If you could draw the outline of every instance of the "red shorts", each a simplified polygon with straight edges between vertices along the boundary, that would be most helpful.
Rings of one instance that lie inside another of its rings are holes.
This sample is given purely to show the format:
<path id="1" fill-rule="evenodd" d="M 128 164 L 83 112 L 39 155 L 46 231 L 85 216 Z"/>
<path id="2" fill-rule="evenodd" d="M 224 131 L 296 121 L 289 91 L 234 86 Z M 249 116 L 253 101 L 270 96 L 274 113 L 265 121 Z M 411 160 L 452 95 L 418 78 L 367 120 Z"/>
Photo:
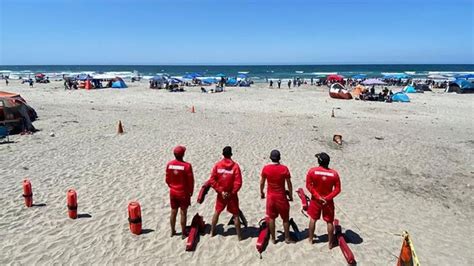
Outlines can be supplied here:
<path id="1" fill-rule="evenodd" d="M 221 213 L 227 206 L 227 211 L 234 215 L 239 215 L 239 201 L 237 195 L 231 196 L 230 197 L 230 198 L 225 199 L 220 195 L 218 195 L 216 201 L 215 210 L 217 213 Z"/>
<path id="2" fill-rule="evenodd" d="M 285 222 L 289 220 L 289 216 L 290 206 L 288 201 L 286 197 L 286 195 L 282 196 L 278 195 L 279 196 L 269 196 L 267 197 L 266 206 L 266 214 L 270 219 L 274 219 L 278 217 L 279 215 L 282 219 L 284 223 Z"/>
<path id="3" fill-rule="evenodd" d="M 322 212 L 323 220 L 329 223 L 333 223 L 335 214 L 334 207 L 334 202 L 330 201 L 323 205 L 318 201 L 314 199 L 311 199 L 308 210 L 308 214 L 312 219 L 317 220 L 321 217 Z"/>
<path id="4" fill-rule="evenodd" d="M 172 209 L 176 209 L 181 208 L 182 210 L 186 210 L 190 205 L 190 197 L 182 196 L 176 196 L 170 195 L 170 204 Z"/>

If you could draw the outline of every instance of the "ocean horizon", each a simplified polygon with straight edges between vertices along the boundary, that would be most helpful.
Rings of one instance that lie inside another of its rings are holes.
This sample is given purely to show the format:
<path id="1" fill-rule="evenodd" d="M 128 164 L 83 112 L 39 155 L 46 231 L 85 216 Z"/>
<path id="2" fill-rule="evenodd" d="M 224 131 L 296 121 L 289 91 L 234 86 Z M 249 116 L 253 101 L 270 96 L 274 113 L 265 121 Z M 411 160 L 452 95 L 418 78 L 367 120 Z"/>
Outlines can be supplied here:
<path id="1" fill-rule="evenodd" d="M 151 76 L 164 73 L 174 76 L 180 76 L 190 73 L 198 73 L 204 76 L 213 76 L 221 74 L 228 76 L 235 76 L 242 73 L 246 74 L 252 79 L 257 80 L 293 78 L 297 77 L 306 78 L 317 77 L 318 75 L 339 74 L 348 77 L 359 74 L 364 74 L 370 77 L 379 77 L 387 73 L 404 73 L 416 78 L 417 77 L 422 78 L 434 74 L 441 74 L 450 75 L 474 73 L 474 64 L 314 64 L 310 65 L 306 64 L 292 65 L 224 65 L 141 65 L 130 64 L 126 65 L 0 65 L 0 71 L 27 75 L 35 73 L 49 73 L 52 75 L 75 73 L 84 73 L 133 72 L 138 73 L 142 76 Z"/>

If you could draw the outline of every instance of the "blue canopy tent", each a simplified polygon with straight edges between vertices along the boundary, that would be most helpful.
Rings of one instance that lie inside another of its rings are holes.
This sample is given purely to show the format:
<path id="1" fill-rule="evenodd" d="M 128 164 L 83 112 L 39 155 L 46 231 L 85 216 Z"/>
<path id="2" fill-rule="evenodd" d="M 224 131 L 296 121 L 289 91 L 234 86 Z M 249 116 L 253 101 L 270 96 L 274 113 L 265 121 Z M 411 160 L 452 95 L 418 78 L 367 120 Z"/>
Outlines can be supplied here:
<path id="1" fill-rule="evenodd" d="M 407 94 L 406 94 L 402 92 L 398 92 L 394 94 L 393 94 L 391 98 L 393 102 L 410 102 L 410 100 Z"/>
<path id="2" fill-rule="evenodd" d="M 355 80 L 359 79 L 363 79 L 367 78 L 367 75 L 365 74 L 359 74 L 352 76 L 352 79 L 357 79 Z"/>

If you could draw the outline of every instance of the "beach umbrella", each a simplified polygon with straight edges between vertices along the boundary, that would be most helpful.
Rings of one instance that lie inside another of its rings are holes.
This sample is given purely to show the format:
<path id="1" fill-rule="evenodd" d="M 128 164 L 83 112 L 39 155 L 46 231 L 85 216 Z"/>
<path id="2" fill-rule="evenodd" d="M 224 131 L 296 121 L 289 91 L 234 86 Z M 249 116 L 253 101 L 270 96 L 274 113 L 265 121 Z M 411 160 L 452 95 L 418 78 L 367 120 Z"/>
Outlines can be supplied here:
<path id="1" fill-rule="evenodd" d="M 46 76 L 42 73 L 39 73 L 34 76 L 40 78 L 42 78 Z"/>
<path id="2" fill-rule="evenodd" d="M 236 76 L 239 78 L 245 79 L 248 78 L 248 75 L 244 74 L 240 74 Z"/>
<path id="3" fill-rule="evenodd" d="M 367 75 L 365 74 L 359 74 L 355 75 L 351 78 L 356 79 L 363 79 L 367 78 Z"/>
<path id="4" fill-rule="evenodd" d="M 157 81 L 162 82 L 166 81 L 166 78 L 162 75 L 158 75 L 151 78 L 152 81 Z"/>
<path id="5" fill-rule="evenodd" d="M 217 77 L 226 77 L 226 75 L 222 73 L 220 73 L 215 76 Z"/>
<path id="6" fill-rule="evenodd" d="M 464 74 L 466 75 L 462 75 L 456 76 L 456 78 L 461 79 L 474 79 L 474 74 Z"/>
<path id="7" fill-rule="evenodd" d="M 363 80 L 362 84 L 367 85 L 386 85 L 386 83 L 378 79 L 369 79 L 364 81 Z"/>
<path id="8" fill-rule="evenodd" d="M 447 77 L 442 75 L 438 75 L 434 74 L 435 75 L 429 75 L 428 78 L 433 79 L 447 79 Z"/>
<path id="9" fill-rule="evenodd" d="M 188 79 L 192 79 L 203 76 L 198 73 L 188 73 L 190 74 L 186 74 L 186 75 L 182 77 Z"/>
<path id="10" fill-rule="evenodd" d="M 327 78 L 328 81 L 335 81 L 339 82 L 343 80 L 344 77 L 340 75 L 328 75 Z"/>

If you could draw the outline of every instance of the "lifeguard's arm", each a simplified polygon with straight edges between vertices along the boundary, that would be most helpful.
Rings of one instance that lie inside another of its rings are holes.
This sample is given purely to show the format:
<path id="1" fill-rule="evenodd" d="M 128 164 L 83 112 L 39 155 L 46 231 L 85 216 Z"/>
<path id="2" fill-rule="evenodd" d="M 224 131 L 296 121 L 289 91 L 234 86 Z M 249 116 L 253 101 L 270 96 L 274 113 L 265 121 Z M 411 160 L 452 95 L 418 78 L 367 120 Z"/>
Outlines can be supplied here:
<path id="1" fill-rule="evenodd" d="M 286 178 L 286 181 L 289 193 L 288 198 L 289 196 L 290 201 L 293 201 L 293 187 L 292 185 L 290 172 L 288 170 L 288 174 Z"/>
<path id="2" fill-rule="evenodd" d="M 237 194 L 240 189 L 242 185 L 242 179 L 240 167 L 237 165 L 235 168 L 235 177 L 232 192 L 232 194 Z"/>
<path id="3" fill-rule="evenodd" d="M 190 196 L 192 196 L 194 191 L 194 179 L 193 170 L 191 165 L 189 165 L 189 167 L 187 175 L 187 180 L 188 192 Z"/>
<path id="4" fill-rule="evenodd" d="M 168 186 L 170 185 L 171 181 L 171 176 L 168 170 L 169 165 L 167 163 L 165 173 L 165 181 Z"/>
<path id="5" fill-rule="evenodd" d="M 260 181 L 260 192 L 261 198 L 264 198 L 265 197 L 264 193 L 264 189 L 266 180 L 266 177 L 263 171 L 262 169 L 262 171 Z"/>
<path id="6" fill-rule="evenodd" d="M 338 175 L 336 175 L 336 182 L 333 189 L 331 193 L 328 194 L 325 198 L 325 199 L 329 201 L 334 199 L 332 198 L 336 197 L 341 191 L 341 184 L 340 179 Z"/>
<path id="7" fill-rule="evenodd" d="M 210 182 L 211 187 L 218 193 L 221 194 L 223 191 L 219 186 L 217 178 L 218 178 L 217 172 L 217 168 L 218 167 L 214 166 L 211 172 L 211 175 L 209 180 Z"/>
<path id="8" fill-rule="evenodd" d="M 318 200 L 322 199 L 321 198 L 321 197 L 317 192 L 315 188 L 314 189 L 313 184 L 311 180 L 311 173 L 309 170 L 306 177 L 306 187 L 309 192 L 310 192 L 312 196 Z"/>

